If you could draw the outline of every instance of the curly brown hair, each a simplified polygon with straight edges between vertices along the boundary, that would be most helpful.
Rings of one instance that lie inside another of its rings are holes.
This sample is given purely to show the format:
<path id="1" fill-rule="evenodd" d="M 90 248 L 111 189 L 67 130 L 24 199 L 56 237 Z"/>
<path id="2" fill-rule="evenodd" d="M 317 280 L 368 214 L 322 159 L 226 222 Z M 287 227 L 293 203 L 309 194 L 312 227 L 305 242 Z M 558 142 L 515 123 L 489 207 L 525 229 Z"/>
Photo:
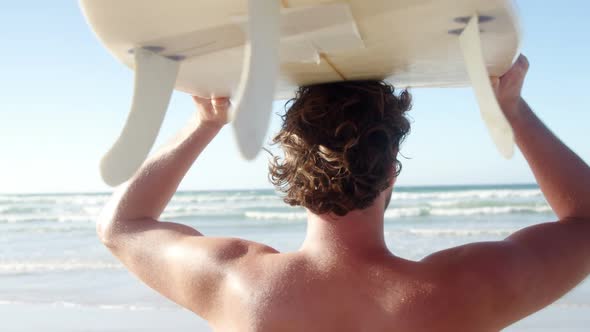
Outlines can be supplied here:
<path id="1" fill-rule="evenodd" d="M 277 190 L 285 194 L 284 201 L 293 206 L 302 206 L 317 214 L 333 213 L 342 217 L 351 211 L 369 207 L 380 193 L 389 187 L 392 178 L 398 176 L 401 170 L 401 163 L 397 158 L 400 145 L 410 130 L 410 124 L 405 114 L 411 107 L 411 96 L 406 89 L 396 96 L 394 87 L 384 81 L 347 81 L 299 87 L 294 99 L 287 102 L 281 130 L 272 140 L 272 144 L 283 148 L 284 158 L 273 156 L 269 166 L 269 178 Z"/>

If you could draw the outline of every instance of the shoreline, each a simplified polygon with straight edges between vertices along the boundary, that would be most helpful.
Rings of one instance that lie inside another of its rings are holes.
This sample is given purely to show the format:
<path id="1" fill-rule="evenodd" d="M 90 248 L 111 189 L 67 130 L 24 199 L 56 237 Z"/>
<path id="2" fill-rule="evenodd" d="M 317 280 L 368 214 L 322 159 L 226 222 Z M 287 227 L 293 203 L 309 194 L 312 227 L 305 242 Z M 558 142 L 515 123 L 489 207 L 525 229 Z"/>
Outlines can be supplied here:
<path id="1" fill-rule="evenodd" d="M 3 330 L 13 332 L 28 332 L 42 330 L 46 332 L 103 331 L 113 332 L 132 331 L 150 332 L 169 330 L 172 324 L 176 332 L 208 332 L 212 331 L 205 321 L 201 319 L 193 313 L 180 307 L 150 310 L 139 310 L 115 308 L 101 308 L 89 306 L 75 306 L 48 304 L 0 304 L 0 315 L 3 319 L 1 325 Z M 590 313 L 590 306 L 562 306 L 558 305 L 552 305 L 529 317 L 503 330 L 509 332 L 540 332 L 549 331 L 572 332 L 582 332 L 587 330 Z"/>

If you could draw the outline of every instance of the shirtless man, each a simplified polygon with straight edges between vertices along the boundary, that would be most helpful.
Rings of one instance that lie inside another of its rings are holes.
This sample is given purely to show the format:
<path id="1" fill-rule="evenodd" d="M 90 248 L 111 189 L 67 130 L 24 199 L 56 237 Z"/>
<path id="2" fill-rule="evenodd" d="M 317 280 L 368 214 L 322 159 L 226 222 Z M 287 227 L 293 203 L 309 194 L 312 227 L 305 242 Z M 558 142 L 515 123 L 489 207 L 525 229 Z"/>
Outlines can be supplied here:
<path id="1" fill-rule="evenodd" d="M 116 193 L 105 209 L 97 226 L 99 237 L 125 266 L 153 289 L 207 320 L 215 331 L 498 331 L 554 302 L 587 277 L 590 272 L 590 168 L 557 139 L 534 114 L 520 95 L 529 62 L 522 55 L 509 72 L 493 81 L 499 102 L 515 133 L 516 141 L 531 167 L 541 188 L 559 221 L 540 224 L 519 231 L 502 241 L 469 244 L 435 253 L 419 261 L 410 261 L 397 257 L 386 248 L 383 229 L 384 214 L 399 168 L 396 158 L 399 144 L 410 128 L 403 114 L 410 106 L 410 94 L 395 95 L 390 87 L 380 82 L 350 82 L 302 88 L 284 118 L 285 122 L 275 141 L 287 151 L 285 160 L 277 159 L 271 166 L 271 180 L 284 192 L 287 203 L 303 205 L 309 211 L 307 236 L 299 252 L 281 253 L 263 244 L 232 238 L 210 238 L 186 225 L 157 221 L 183 177 L 201 152 L 227 122 L 228 99 L 205 100 L 197 98 L 198 116 L 176 139 L 153 156 L 126 186 Z"/>

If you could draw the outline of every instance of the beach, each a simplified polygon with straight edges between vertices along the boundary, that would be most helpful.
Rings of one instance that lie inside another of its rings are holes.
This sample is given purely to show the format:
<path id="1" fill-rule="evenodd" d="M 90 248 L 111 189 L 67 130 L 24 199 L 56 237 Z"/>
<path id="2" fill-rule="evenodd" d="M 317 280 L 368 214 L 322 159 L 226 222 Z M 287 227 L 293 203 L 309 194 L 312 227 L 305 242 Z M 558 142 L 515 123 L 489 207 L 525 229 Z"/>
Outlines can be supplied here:
<path id="1" fill-rule="evenodd" d="M 204 321 L 157 294 L 128 273 L 99 242 L 95 235 L 94 220 L 110 195 L 104 193 L 73 193 L 69 194 L 42 194 L 0 195 L 0 318 L 0 330 L 8 331 L 168 331 L 172 325 L 174 331 L 211 331 Z M 410 187 L 398 188 L 385 215 L 385 238 L 392 252 L 404 258 L 418 260 L 435 251 L 471 242 L 503 239 L 518 229 L 541 222 L 554 221 L 555 217 L 538 188 L 533 185 L 498 186 Z M 206 235 L 239 237 L 268 244 L 281 251 L 297 250 L 304 238 L 306 225 L 304 210 L 287 206 L 272 190 L 251 190 L 247 191 L 216 191 L 178 192 L 161 219 L 189 224 Z M 590 284 L 587 280 L 553 305 L 510 327 L 505 331 L 587 331 L 590 320 Z"/>
<path id="2" fill-rule="evenodd" d="M 32 331 L 60 332 L 81 331 L 97 332 L 101 331 L 118 332 L 149 332 L 164 331 L 197 332 L 211 331 L 206 322 L 187 310 L 179 309 L 160 309 L 156 311 L 117 309 L 108 309 L 93 307 L 80 307 L 64 305 L 47 305 L 13 304 L 9 306 L 0 306 L 0 314 L 3 331 L 27 332 Z M 504 330 L 508 332 L 527 332 L 542 331 L 579 332 L 588 330 L 588 307 L 570 307 L 557 305 L 548 308 Z"/>

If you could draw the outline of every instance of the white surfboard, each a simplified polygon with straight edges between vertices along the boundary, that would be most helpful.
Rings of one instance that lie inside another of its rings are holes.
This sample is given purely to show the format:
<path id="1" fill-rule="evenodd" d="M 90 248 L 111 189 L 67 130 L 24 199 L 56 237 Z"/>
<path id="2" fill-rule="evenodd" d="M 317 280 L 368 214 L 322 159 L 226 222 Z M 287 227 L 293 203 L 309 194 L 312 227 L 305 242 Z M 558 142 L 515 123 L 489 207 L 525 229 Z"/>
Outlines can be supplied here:
<path id="1" fill-rule="evenodd" d="M 235 107 L 233 121 L 236 135 L 242 154 L 249 159 L 254 158 L 262 146 L 270 116 L 272 100 L 291 98 L 297 86 L 346 80 L 384 79 L 396 86 L 409 87 L 450 87 L 473 86 L 482 115 L 500 152 L 507 157 L 512 156 L 514 143 L 511 128 L 500 110 L 489 81 L 488 76 L 500 76 L 509 69 L 518 53 L 521 36 L 513 0 L 351 0 L 345 1 L 311 0 L 81 0 L 80 4 L 90 26 L 107 49 L 120 61 L 136 71 L 135 89 L 131 111 L 121 135 L 113 147 L 101 161 L 102 178 L 110 185 L 120 184 L 133 175 L 149 153 L 164 117 L 171 94 L 174 89 L 198 96 L 232 96 Z"/>

